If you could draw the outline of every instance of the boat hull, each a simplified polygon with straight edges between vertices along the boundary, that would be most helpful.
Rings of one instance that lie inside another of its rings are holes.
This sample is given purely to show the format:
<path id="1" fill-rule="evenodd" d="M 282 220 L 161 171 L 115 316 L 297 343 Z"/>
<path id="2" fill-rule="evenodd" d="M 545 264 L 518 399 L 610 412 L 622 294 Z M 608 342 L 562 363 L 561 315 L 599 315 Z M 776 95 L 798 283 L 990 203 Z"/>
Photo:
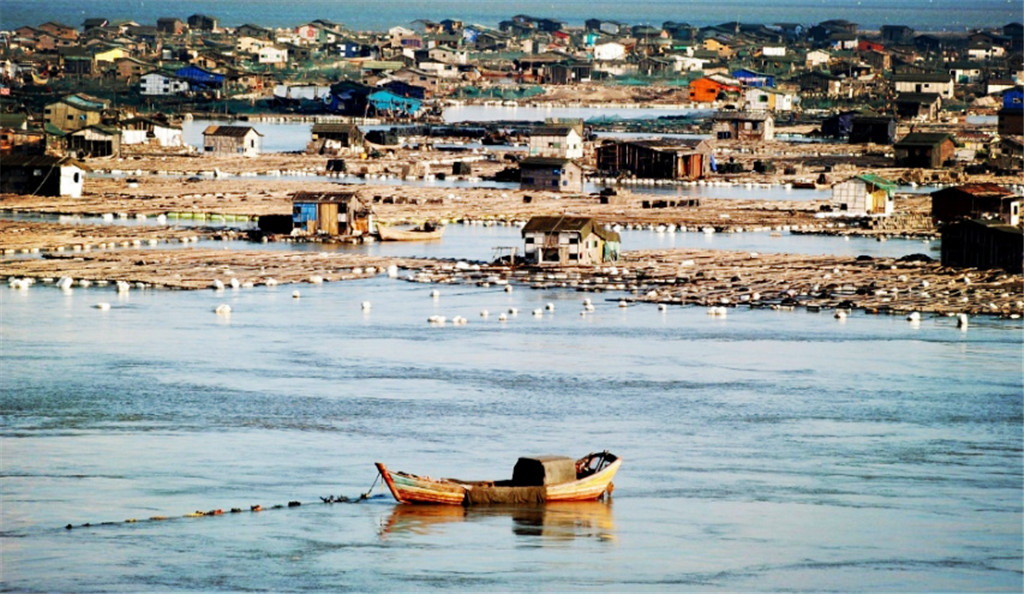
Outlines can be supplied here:
<path id="1" fill-rule="evenodd" d="M 399 472 L 392 472 L 382 463 L 376 462 L 378 471 L 394 497 L 399 503 L 460 505 L 503 504 L 542 504 L 546 503 L 594 501 L 611 492 L 613 488 L 612 481 L 621 464 L 621 459 L 616 459 L 596 472 L 573 481 L 543 486 L 517 486 L 495 485 L 504 481 L 460 481 L 452 479 L 436 479 Z"/>
<path id="2" fill-rule="evenodd" d="M 395 229 L 385 225 L 377 224 L 378 235 L 382 241 L 415 241 L 438 240 L 442 238 L 444 231 L 444 227 L 439 227 L 430 231 L 422 230 L 409 230 Z"/>

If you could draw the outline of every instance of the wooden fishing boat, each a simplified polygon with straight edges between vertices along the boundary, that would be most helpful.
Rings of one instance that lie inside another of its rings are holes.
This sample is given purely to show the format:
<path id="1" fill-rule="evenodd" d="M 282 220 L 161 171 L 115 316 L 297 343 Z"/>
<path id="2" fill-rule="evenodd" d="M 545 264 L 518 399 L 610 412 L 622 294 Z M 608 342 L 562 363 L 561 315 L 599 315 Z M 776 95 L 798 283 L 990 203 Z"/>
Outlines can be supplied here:
<path id="1" fill-rule="evenodd" d="M 537 504 L 574 501 L 594 501 L 610 494 L 613 489 L 612 481 L 621 464 L 621 459 L 606 451 L 589 454 L 577 460 L 560 456 L 522 457 L 516 462 L 511 480 L 471 481 L 448 478 L 437 479 L 400 472 L 391 472 L 383 463 L 377 462 L 378 471 L 394 497 L 400 503 L 463 505 L 500 504 Z"/>
<path id="2" fill-rule="evenodd" d="M 378 235 L 382 241 L 407 241 L 438 240 L 442 238 L 444 231 L 444 226 L 427 223 L 420 227 L 406 230 L 398 229 L 378 223 L 377 228 Z"/>

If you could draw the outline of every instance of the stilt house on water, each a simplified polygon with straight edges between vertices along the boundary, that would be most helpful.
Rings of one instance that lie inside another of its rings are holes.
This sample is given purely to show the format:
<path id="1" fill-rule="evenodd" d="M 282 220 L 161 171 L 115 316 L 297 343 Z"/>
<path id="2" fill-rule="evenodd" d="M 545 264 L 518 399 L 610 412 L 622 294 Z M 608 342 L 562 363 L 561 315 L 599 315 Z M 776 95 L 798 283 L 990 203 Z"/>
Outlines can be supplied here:
<path id="1" fill-rule="evenodd" d="M 370 205 L 361 200 L 354 192 L 297 192 L 292 195 L 293 213 L 292 217 L 293 227 L 304 231 L 309 234 L 321 234 L 333 236 L 363 236 L 374 232 L 374 214 Z"/>
<path id="2" fill-rule="evenodd" d="M 712 146 L 708 140 L 674 139 L 661 139 L 614 142 L 597 147 L 597 170 L 613 175 L 630 174 L 640 178 L 663 179 L 696 180 L 707 176 L 711 172 Z"/>
<path id="3" fill-rule="evenodd" d="M 588 217 L 554 216 L 538 216 L 530 219 L 522 230 L 524 241 L 524 254 L 527 260 L 540 265 L 592 265 L 615 261 L 619 258 L 620 238 L 618 233 L 604 228 L 593 219 Z"/>

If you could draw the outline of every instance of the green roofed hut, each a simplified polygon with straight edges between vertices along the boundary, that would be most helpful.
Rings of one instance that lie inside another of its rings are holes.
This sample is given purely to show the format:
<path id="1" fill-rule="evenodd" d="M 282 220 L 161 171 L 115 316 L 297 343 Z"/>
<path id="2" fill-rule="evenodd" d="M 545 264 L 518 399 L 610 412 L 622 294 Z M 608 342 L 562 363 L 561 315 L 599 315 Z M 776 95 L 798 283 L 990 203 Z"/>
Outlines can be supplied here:
<path id="1" fill-rule="evenodd" d="M 894 182 L 873 174 L 862 174 L 837 183 L 832 186 L 831 206 L 834 210 L 850 215 L 891 215 L 894 207 L 893 195 L 897 186 Z"/>

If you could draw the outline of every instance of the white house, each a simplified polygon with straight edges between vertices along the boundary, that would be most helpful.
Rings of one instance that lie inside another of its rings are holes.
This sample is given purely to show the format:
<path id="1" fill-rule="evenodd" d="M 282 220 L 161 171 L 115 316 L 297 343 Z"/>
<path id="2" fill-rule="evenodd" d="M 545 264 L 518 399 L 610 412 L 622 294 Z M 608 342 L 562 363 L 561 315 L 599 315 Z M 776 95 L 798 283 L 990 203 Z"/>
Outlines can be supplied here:
<path id="1" fill-rule="evenodd" d="M 668 57 L 674 61 L 674 70 L 677 72 L 685 72 L 700 71 L 704 70 L 706 64 L 711 60 L 685 55 L 673 55 Z"/>
<path id="2" fill-rule="evenodd" d="M 745 109 L 751 111 L 764 110 L 776 112 L 791 112 L 799 102 L 798 96 L 770 87 L 745 87 L 743 90 Z"/>
<path id="3" fill-rule="evenodd" d="M 1005 48 L 996 45 L 986 44 L 977 44 L 969 47 L 967 51 L 969 60 L 986 61 L 995 58 L 999 58 L 1005 56 Z"/>
<path id="4" fill-rule="evenodd" d="M 529 156 L 536 157 L 554 157 L 566 159 L 575 159 L 583 157 L 583 140 L 576 128 L 571 126 L 545 126 L 534 129 L 530 136 L 529 143 Z"/>
<path id="5" fill-rule="evenodd" d="M 148 96 L 160 96 L 184 94 L 189 92 L 190 88 L 189 83 L 184 79 L 171 74 L 156 71 L 152 71 L 140 77 L 139 87 L 141 95 Z"/>
<path id="6" fill-rule="evenodd" d="M 267 40 L 246 36 L 237 38 L 235 48 L 238 53 L 253 54 L 258 53 L 260 49 L 269 45 Z"/>
<path id="7" fill-rule="evenodd" d="M 453 64 L 437 62 L 425 62 L 417 63 L 417 68 L 422 71 L 432 74 L 439 78 L 446 79 L 457 78 L 460 73 L 458 67 Z"/>
<path id="8" fill-rule="evenodd" d="M 762 55 L 768 57 L 768 56 L 777 57 L 784 57 L 786 54 L 786 46 L 764 46 L 762 49 Z"/>
<path id="9" fill-rule="evenodd" d="M 288 63 L 288 50 L 271 46 L 260 48 L 258 55 L 258 63 L 269 65 L 276 67 L 282 67 Z"/>
<path id="10" fill-rule="evenodd" d="M 954 80 L 953 75 L 946 73 L 907 73 L 905 74 L 895 74 L 893 80 L 894 89 L 897 94 L 906 93 L 937 93 L 945 99 L 952 99 L 954 95 Z"/>
<path id="11" fill-rule="evenodd" d="M 428 56 L 431 61 L 449 64 L 467 64 L 468 60 L 468 52 L 464 50 L 455 50 L 448 47 L 438 46 L 428 50 Z"/>
<path id="12" fill-rule="evenodd" d="M 179 126 L 173 126 L 151 118 L 141 117 L 136 117 L 121 122 L 121 145 L 128 145 L 154 143 L 164 147 L 177 147 L 184 146 L 183 137 L 183 129 Z"/>
<path id="13" fill-rule="evenodd" d="M 594 45 L 593 52 L 594 60 L 599 61 L 609 61 L 623 59 L 626 54 L 626 49 L 624 45 L 620 43 L 612 41 Z"/>
<path id="14" fill-rule="evenodd" d="M 827 52 L 823 50 L 813 50 L 808 52 L 805 57 L 805 66 L 810 69 L 816 69 L 821 66 L 828 64 L 832 56 Z"/>

